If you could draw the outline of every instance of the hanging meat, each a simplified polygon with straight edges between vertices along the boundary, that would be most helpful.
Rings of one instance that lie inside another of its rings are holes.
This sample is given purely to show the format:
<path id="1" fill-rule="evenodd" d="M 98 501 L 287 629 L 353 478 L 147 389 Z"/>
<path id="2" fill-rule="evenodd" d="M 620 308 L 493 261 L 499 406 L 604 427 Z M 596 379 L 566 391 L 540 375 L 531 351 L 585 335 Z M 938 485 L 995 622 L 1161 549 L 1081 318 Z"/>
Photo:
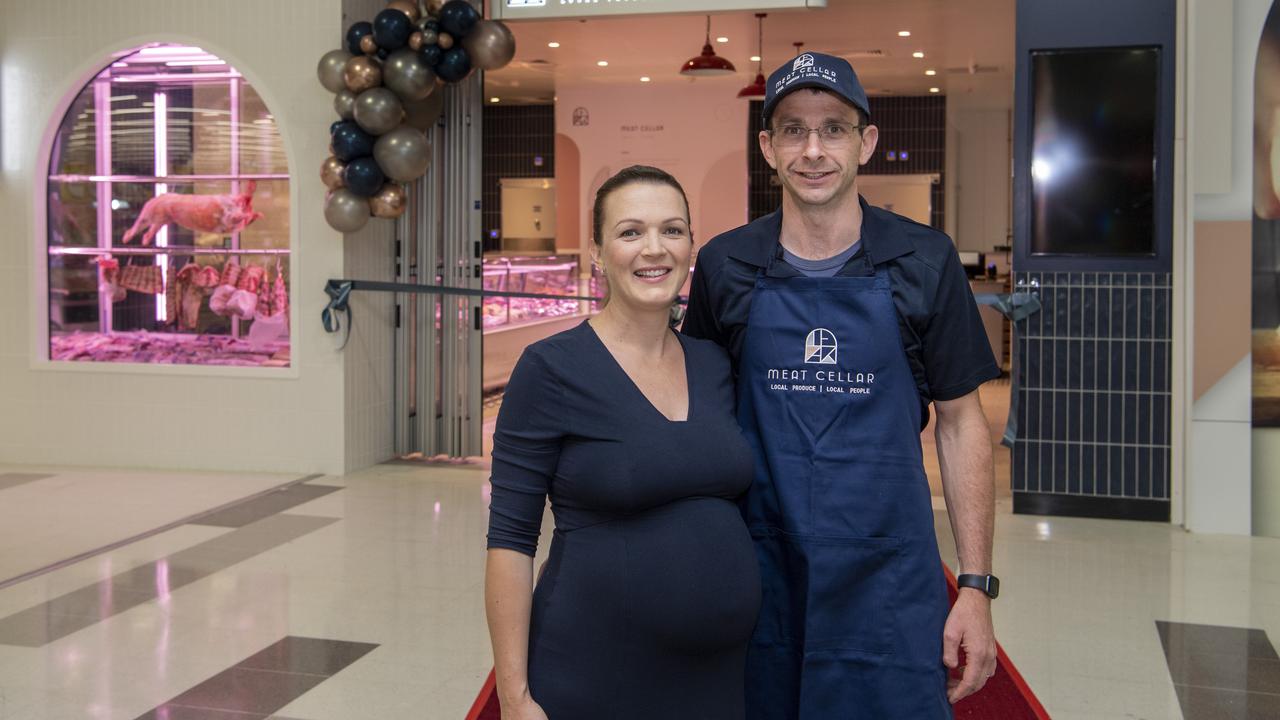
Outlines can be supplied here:
<path id="1" fill-rule="evenodd" d="M 111 297 L 112 302 L 118 302 L 124 300 L 127 294 L 126 290 L 119 285 L 119 261 L 108 254 L 96 258 L 94 262 L 98 263 L 100 279 L 98 291 Z"/>
<path id="2" fill-rule="evenodd" d="M 129 243 L 137 234 L 145 229 L 141 242 L 149 246 L 161 228 L 170 223 L 198 232 L 228 234 L 240 231 L 264 215 L 252 209 L 252 198 L 257 183 L 249 180 L 242 194 L 192 195 L 166 192 L 147 201 L 133 226 L 122 236 L 122 243 Z"/>
<path id="3" fill-rule="evenodd" d="M 271 295 L 271 305 L 269 314 L 273 316 L 279 314 L 288 312 L 288 295 L 286 283 L 283 274 L 281 264 L 279 259 L 277 259 L 276 268 L 276 272 Z"/>
<path id="4" fill-rule="evenodd" d="M 188 263 L 175 274 L 169 286 L 170 321 L 176 323 L 179 330 L 193 330 L 197 327 L 200 308 L 203 302 L 205 290 L 199 283 L 199 278 L 204 269 L 193 263 Z"/>
<path id="5" fill-rule="evenodd" d="M 217 287 L 214 291 L 209 303 L 211 311 L 220 316 L 225 316 L 229 314 L 227 308 L 228 303 L 235 292 L 241 275 L 241 267 L 238 258 L 233 256 L 224 265 Z"/>
<path id="6" fill-rule="evenodd" d="M 252 319 L 256 310 L 258 301 L 257 292 L 265 277 L 265 271 L 263 267 L 254 265 L 244 269 L 240 276 L 237 288 L 228 300 L 226 306 L 226 310 L 228 314 L 245 319 Z"/>

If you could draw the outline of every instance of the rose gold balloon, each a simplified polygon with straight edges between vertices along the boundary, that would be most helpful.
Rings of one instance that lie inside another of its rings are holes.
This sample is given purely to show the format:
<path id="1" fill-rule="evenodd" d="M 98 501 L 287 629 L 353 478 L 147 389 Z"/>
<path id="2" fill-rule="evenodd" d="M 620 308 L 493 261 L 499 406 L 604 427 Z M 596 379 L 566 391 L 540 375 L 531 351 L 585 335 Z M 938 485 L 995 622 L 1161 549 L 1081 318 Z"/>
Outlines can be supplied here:
<path id="1" fill-rule="evenodd" d="M 360 50 L 366 55 L 374 55 L 378 52 L 378 47 L 372 35 L 366 35 L 360 39 Z"/>
<path id="2" fill-rule="evenodd" d="M 417 51 L 421 49 L 425 43 L 424 36 L 421 31 L 416 31 L 409 37 L 408 45 L 412 50 Z"/>
<path id="3" fill-rule="evenodd" d="M 419 11 L 416 2 L 411 0 L 392 0 L 387 5 L 387 9 L 395 9 L 404 12 L 408 17 L 411 22 L 416 22 L 419 18 Z"/>
<path id="4" fill-rule="evenodd" d="M 454 38 L 449 34 L 444 32 L 440 32 L 437 39 L 438 46 L 443 50 L 449 50 L 454 44 Z"/>
<path id="5" fill-rule="evenodd" d="M 344 70 L 344 80 L 348 89 L 357 95 L 366 90 L 381 85 L 382 75 L 381 67 L 375 59 L 364 56 L 357 56 L 348 61 Z"/>
<path id="6" fill-rule="evenodd" d="M 320 176 L 323 183 L 330 190 L 336 190 L 346 186 L 342 176 L 345 169 L 345 163 L 332 156 L 323 161 L 321 168 Z"/>
<path id="7" fill-rule="evenodd" d="M 433 17 L 435 17 L 439 15 L 441 9 L 447 0 L 426 0 L 425 5 L 427 14 Z"/>
<path id="8" fill-rule="evenodd" d="M 407 208 L 407 198 L 404 188 L 396 183 L 387 183 L 373 196 L 369 200 L 370 210 L 375 217 L 392 219 L 397 218 L 404 213 Z"/>

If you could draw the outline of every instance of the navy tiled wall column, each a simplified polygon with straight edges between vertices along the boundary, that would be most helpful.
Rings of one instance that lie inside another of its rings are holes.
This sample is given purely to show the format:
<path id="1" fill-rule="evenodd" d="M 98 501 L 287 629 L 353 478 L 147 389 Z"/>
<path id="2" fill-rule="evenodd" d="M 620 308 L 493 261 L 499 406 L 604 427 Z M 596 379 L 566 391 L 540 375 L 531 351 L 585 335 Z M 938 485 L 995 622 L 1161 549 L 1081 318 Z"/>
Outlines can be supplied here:
<path id="1" fill-rule="evenodd" d="M 1014 142 L 1014 286 L 1036 283 L 1044 309 L 1015 325 L 1019 433 L 1013 446 L 1012 483 L 1015 512 L 1169 521 L 1171 506 L 1171 301 L 1174 129 L 1176 84 L 1176 3 L 1172 0 L 1071 0 L 1017 0 Z M 1036 51 L 1119 47 L 1158 47 L 1161 59 L 1157 94 L 1153 256 L 1036 255 L 1031 252 L 1032 53 Z"/>
<path id="2" fill-rule="evenodd" d="M 1171 287 L 1168 273 L 1017 272 L 1014 283 L 1028 289 L 1038 288 L 1043 310 L 1017 323 L 1019 435 L 1012 451 L 1015 512 L 1068 514 L 1167 521 L 1169 514 L 1170 411 L 1171 395 Z"/>

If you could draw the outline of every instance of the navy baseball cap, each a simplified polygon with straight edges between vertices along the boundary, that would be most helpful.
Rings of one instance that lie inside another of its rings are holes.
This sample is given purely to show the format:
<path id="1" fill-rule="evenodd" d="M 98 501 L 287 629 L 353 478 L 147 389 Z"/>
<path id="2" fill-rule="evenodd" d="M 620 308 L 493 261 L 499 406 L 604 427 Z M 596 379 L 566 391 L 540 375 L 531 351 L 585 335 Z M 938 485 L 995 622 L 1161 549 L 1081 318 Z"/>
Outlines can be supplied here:
<path id="1" fill-rule="evenodd" d="M 869 121 L 870 117 L 869 105 L 866 93 L 850 63 L 842 58 L 820 53 L 804 53 L 775 70 L 768 78 L 762 116 L 766 125 L 774 108 L 781 99 L 794 90 L 801 88 L 816 88 L 832 92 L 860 110 Z"/>

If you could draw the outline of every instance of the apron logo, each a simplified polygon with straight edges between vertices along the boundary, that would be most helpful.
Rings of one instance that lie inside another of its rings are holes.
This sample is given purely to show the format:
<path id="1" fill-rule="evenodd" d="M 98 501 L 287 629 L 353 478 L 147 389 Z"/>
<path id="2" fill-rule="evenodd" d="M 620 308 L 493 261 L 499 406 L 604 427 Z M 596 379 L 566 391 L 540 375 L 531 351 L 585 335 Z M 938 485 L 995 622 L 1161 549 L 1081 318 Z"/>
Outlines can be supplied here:
<path id="1" fill-rule="evenodd" d="M 809 333 L 805 342 L 804 362 L 808 364 L 827 364 L 832 365 L 837 364 L 838 343 L 836 338 L 832 332 L 824 328 L 817 328 Z"/>

